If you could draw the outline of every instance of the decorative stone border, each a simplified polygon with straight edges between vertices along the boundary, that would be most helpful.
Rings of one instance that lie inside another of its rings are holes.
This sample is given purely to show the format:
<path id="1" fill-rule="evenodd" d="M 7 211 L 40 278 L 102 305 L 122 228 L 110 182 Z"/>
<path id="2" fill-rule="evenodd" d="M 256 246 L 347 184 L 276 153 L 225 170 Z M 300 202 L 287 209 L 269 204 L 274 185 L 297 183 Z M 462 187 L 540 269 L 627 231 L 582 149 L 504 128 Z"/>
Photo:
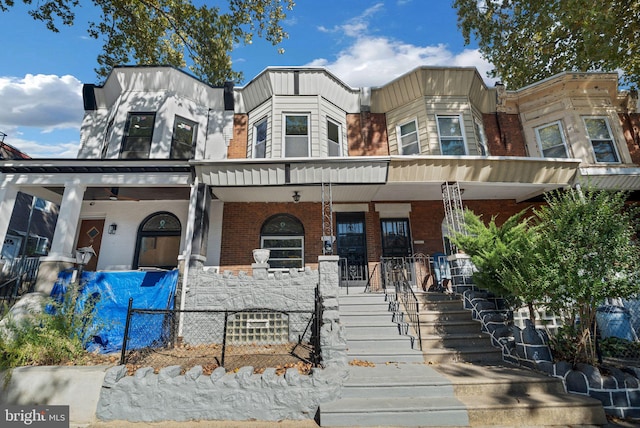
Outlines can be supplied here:
<path id="1" fill-rule="evenodd" d="M 552 354 L 548 346 L 546 334 L 534 327 L 530 320 L 525 320 L 525 329 L 514 326 L 508 326 L 509 316 L 486 292 L 468 290 L 463 293 L 464 307 L 472 311 L 473 318 L 481 322 L 483 331 L 490 334 L 494 345 L 502 349 L 503 360 L 524 367 L 536 370 L 561 379 L 568 392 L 592 397 L 601 401 L 606 414 L 623 418 L 640 419 L 640 368 L 628 367 L 623 370 L 607 366 L 608 374 L 601 373 L 596 367 L 585 364 L 578 364 L 574 367 L 568 361 L 553 362 Z"/>

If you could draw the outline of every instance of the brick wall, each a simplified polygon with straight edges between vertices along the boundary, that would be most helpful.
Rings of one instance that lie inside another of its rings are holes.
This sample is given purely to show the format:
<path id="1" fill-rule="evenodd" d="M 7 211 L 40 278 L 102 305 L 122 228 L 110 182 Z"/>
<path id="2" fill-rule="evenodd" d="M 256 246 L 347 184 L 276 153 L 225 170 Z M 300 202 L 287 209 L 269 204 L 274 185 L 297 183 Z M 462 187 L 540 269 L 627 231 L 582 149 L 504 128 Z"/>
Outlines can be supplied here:
<path id="1" fill-rule="evenodd" d="M 497 113 L 483 114 L 483 121 L 490 155 L 495 156 L 527 156 L 524 134 L 518 114 L 511 114 L 499 112 Z"/>
<path id="2" fill-rule="evenodd" d="M 234 119 L 233 137 L 230 141 L 227 154 L 229 159 L 242 159 L 247 158 L 248 130 L 248 114 L 235 114 Z"/>
<path id="3" fill-rule="evenodd" d="M 222 235 L 221 270 L 240 271 L 249 271 L 253 262 L 252 250 L 260 247 L 260 232 L 262 225 L 267 219 L 276 214 L 285 213 L 292 215 L 302 222 L 305 232 L 305 265 L 313 269 L 317 268 L 316 258 L 322 254 L 321 236 L 322 232 L 321 203 L 226 203 L 224 209 Z M 421 240 L 425 244 L 414 244 L 414 252 L 428 254 L 443 251 L 441 226 L 444 216 L 443 202 L 438 201 L 413 201 L 410 216 L 412 241 Z M 537 204 L 530 203 L 517 203 L 513 200 L 484 200 L 480 201 L 464 201 L 464 205 L 488 221 L 495 215 L 498 226 L 513 214 Z M 369 262 L 381 260 L 381 235 L 379 214 L 375 210 L 374 203 L 369 203 L 369 210 L 365 215 L 367 251 Z"/>
<path id="4" fill-rule="evenodd" d="M 388 140 L 386 126 L 386 116 L 382 113 L 375 113 L 363 112 L 358 114 L 347 114 L 347 132 L 349 156 L 385 156 L 389 155 Z"/>
<path id="5" fill-rule="evenodd" d="M 632 160 L 634 164 L 640 164 L 640 113 L 631 113 L 629 114 L 619 114 L 620 119 L 622 126 L 624 135 Z"/>

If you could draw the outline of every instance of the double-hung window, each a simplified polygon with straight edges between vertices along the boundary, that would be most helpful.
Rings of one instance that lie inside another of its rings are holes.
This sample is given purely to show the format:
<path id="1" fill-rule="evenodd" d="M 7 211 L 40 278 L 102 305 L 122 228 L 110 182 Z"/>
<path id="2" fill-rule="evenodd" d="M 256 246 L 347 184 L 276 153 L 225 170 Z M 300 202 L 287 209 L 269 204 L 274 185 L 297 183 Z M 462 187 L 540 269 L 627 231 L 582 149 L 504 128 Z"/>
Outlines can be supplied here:
<path id="1" fill-rule="evenodd" d="M 284 157 L 309 157 L 309 144 L 310 140 L 309 125 L 309 115 L 303 114 L 294 115 L 288 113 L 285 117 L 285 140 Z"/>
<path id="2" fill-rule="evenodd" d="M 263 223 L 261 230 L 260 243 L 262 248 L 270 250 L 269 264 L 271 269 L 279 269 L 304 268 L 304 229 L 302 223 L 296 218 L 288 214 L 276 214 Z"/>
<path id="3" fill-rule="evenodd" d="M 420 153 L 420 147 L 419 142 L 417 120 L 413 120 L 398 126 L 399 152 L 402 155 L 411 155 Z"/>
<path id="4" fill-rule="evenodd" d="M 437 124 L 441 150 L 442 155 L 466 155 L 466 150 L 462 127 L 462 119 L 460 115 L 437 115 Z"/>
<path id="5" fill-rule="evenodd" d="M 175 117 L 170 159 L 191 159 L 193 151 L 193 147 L 195 142 L 197 124 L 195 122 L 179 116 Z"/>
<path id="6" fill-rule="evenodd" d="M 328 156 L 334 156 L 336 157 L 341 156 L 341 137 L 340 139 L 341 131 L 341 125 L 331 119 L 327 119 L 327 138 L 328 152 Z"/>
<path id="7" fill-rule="evenodd" d="M 536 138 L 543 157 L 548 158 L 567 158 L 568 156 L 562 125 L 560 121 L 557 121 L 552 123 L 543 125 L 535 129 Z"/>
<path id="8" fill-rule="evenodd" d="M 121 152 L 121 158 L 146 159 L 149 157 L 153 133 L 155 118 L 155 113 L 129 113 L 127 119 Z"/>
<path id="9" fill-rule="evenodd" d="M 616 149 L 615 144 L 609 124 L 606 117 L 583 117 L 584 124 L 594 153 L 596 162 L 609 163 L 616 163 L 620 162 Z"/>
<path id="10" fill-rule="evenodd" d="M 265 118 L 255 123 L 253 129 L 254 134 L 253 138 L 254 142 L 253 153 L 253 158 L 265 158 L 266 156 L 267 127 L 268 123 L 267 118 Z"/>

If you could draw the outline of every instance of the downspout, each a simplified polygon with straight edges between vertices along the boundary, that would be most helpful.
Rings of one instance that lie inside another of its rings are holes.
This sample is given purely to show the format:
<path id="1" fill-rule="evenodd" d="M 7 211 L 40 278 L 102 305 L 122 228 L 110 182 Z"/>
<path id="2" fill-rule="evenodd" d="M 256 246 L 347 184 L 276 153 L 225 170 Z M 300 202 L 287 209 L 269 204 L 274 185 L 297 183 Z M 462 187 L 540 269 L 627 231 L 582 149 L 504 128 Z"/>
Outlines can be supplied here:
<path id="1" fill-rule="evenodd" d="M 187 227 L 185 235 L 185 249 L 183 253 L 184 257 L 184 262 L 182 283 L 180 305 L 180 311 L 178 329 L 178 337 L 182 336 L 183 330 L 184 314 L 185 304 L 188 282 L 188 278 L 190 263 L 192 252 L 192 244 L 194 233 L 194 227 L 198 190 L 199 178 L 196 176 L 191 186 L 190 199 L 188 213 L 188 218 Z"/>

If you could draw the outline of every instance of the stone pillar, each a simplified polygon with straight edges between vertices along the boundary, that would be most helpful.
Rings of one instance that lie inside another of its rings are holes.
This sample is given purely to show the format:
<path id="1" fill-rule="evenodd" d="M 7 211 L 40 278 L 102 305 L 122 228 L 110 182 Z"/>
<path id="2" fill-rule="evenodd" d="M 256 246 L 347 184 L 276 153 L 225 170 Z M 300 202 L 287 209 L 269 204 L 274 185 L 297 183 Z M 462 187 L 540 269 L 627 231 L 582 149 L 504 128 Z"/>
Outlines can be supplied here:
<path id="1" fill-rule="evenodd" d="M 18 188 L 11 185 L 0 187 L 0 242 L 3 243 L 9 227 L 11 217 L 17 198 Z"/>
<path id="2" fill-rule="evenodd" d="M 322 326 L 320 330 L 320 342 L 322 361 L 326 368 L 345 368 L 348 364 L 346 350 L 346 337 L 344 327 L 340 322 L 338 297 L 339 295 L 339 269 L 338 264 L 339 256 L 321 256 L 318 258 L 319 270 L 319 284 L 318 289 L 322 307 Z"/>
<path id="3" fill-rule="evenodd" d="M 78 180 L 66 182 L 57 222 L 50 250 L 49 255 L 40 259 L 40 265 L 36 282 L 36 291 L 49 294 L 55 282 L 60 271 L 74 266 L 75 262 L 74 247 L 86 185 L 81 184 Z"/>

